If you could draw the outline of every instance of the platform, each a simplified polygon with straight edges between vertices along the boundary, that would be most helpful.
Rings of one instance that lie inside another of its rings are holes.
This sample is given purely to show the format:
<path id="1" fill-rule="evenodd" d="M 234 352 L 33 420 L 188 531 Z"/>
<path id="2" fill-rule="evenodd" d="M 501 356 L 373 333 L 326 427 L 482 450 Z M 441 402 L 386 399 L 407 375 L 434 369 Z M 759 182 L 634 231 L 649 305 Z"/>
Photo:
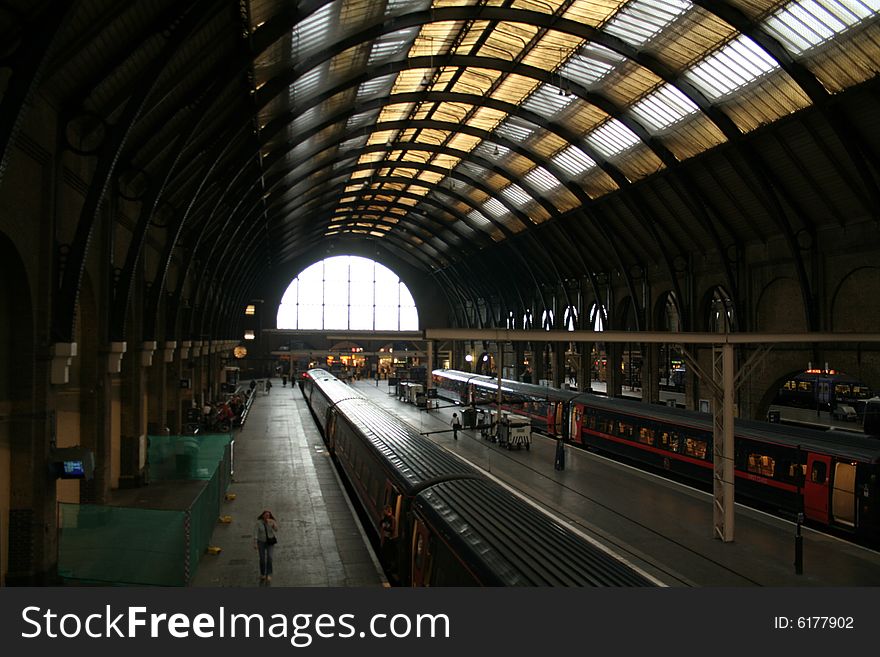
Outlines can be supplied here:
<path id="1" fill-rule="evenodd" d="M 270 394 L 259 393 L 243 429 L 236 430 L 233 481 L 228 492 L 235 495 L 235 500 L 222 502 L 221 515 L 231 515 L 232 523 L 216 525 L 211 544 L 222 549 L 218 555 L 203 555 L 192 583 L 196 587 L 260 587 L 257 551 L 253 548 L 252 529 L 262 509 L 270 509 L 279 522 L 278 541 L 275 550 L 272 586 L 379 587 L 385 585 L 385 578 L 361 530 L 307 407 L 298 389 L 282 387 L 280 379 L 275 379 Z"/>

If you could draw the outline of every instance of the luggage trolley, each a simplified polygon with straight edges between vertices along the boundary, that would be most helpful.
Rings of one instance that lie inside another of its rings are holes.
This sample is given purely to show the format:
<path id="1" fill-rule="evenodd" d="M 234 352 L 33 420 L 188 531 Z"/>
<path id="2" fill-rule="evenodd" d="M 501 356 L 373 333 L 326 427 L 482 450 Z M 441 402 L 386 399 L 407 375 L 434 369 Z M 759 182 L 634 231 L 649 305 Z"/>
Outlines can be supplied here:
<path id="1" fill-rule="evenodd" d="M 530 449 L 531 437 L 531 421 L 528 417 L 504 413 L 501 415 L 501 421 L 498 430 L 498 444 L 509 449 L 525 447 L 526 451 Z"/>

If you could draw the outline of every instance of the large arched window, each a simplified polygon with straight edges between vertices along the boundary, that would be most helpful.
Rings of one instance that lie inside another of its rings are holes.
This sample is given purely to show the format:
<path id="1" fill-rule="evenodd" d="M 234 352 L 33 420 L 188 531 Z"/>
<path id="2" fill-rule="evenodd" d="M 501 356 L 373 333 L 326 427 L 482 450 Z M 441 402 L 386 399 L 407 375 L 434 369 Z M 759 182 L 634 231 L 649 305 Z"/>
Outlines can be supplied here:
<path id="1" fill-rule="evenodd" d="M 293 280 L 283 296 L 277 315 L 277 328 L 293 329 L 402 330 L 418 330 L 418 315 L 413 298 L 406 285 L 388 268 L 371 260 L 354 256 L 335 256 L 314 264 L 303 271 Z"/>

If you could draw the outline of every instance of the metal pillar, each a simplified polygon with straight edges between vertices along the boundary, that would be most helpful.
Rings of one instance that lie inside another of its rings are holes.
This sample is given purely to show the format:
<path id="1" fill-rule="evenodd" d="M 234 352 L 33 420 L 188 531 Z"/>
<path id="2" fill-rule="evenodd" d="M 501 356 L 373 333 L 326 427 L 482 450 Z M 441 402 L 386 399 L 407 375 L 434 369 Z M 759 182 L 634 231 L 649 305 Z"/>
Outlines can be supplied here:
<path id="1" fill-rule="evenodd" d="M 734 353 L 732 344 L 722 344 L 720 348 L 713 349 L 713 377 L 716 384 L 713 388 L 715 402 L 713 406 L 713 435 L 714 499 L 713 532 L 715 536 L 725 542 L 733 542 L 734 532 L 734 396 L 735 390 Z"/>

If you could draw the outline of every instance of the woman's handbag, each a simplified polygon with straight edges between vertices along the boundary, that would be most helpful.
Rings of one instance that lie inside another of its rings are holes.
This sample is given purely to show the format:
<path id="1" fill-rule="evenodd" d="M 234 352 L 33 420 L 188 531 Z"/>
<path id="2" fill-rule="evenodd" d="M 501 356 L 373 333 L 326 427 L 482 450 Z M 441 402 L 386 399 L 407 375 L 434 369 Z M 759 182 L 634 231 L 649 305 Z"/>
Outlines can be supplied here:
<path id="1" fill-rule="evenodd" d="M 267 539 L 266 542 L 267 545 L 274 545 L 277 543 L 277 539 L 274 535 L 270 537 L 268 534 L 268 525 L 264 523 L 264 531 L 265 529 Z"/>

